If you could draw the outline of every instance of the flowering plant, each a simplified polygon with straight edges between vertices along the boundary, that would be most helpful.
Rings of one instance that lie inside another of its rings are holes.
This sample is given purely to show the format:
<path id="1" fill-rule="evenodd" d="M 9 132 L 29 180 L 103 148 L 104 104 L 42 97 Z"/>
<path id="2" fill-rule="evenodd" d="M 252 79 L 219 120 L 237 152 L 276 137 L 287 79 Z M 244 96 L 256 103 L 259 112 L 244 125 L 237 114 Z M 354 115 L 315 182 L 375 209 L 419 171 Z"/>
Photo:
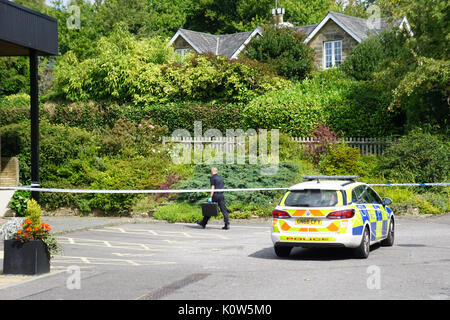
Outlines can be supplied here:
<path id="1" fill-rule="evenodd" d="M 42 222 L 41 222 L 39 226 L 35 226 L 37 225 L 30 219 L 25 219 L 25 223 L 22 225 L 22 229 L 17 230 L 16 235 L 16 239 L 23 241 L 21 242 L 36 240 L 41 240 L 48 237 L 49 233 L 51 229 L 49 225 Z"/>
<path id="2" fill-rule="evenodd" d="M 41 208 L 34 199 L 28 201 L 25 220 L 21 226 L 22 228 L 17 230 L 14 237 L 22 242 L 26 242 L 36 240 L 42 240 L 46 244 L 49 251 L 51 257 L 61 251 L 61 248 L 55 238 L 50 232 L 52 230 L 50 226 L 41 221 Z"/>

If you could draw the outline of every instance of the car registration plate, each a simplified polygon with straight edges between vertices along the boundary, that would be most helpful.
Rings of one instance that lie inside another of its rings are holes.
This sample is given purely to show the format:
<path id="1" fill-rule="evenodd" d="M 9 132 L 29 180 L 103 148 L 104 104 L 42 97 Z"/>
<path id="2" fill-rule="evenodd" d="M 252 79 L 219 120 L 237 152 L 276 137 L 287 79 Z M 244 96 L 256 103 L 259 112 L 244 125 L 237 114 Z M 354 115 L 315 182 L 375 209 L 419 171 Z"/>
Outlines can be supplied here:
<path id="1" fill-rule="evenodd" d="M 301 225 L 305 224 L 314 225 L 320 225 L 322 224 L 322 220 L 320 219 L 302 218 L 297 218 L 295 221 L 296 224 L 301 224 Z"/>

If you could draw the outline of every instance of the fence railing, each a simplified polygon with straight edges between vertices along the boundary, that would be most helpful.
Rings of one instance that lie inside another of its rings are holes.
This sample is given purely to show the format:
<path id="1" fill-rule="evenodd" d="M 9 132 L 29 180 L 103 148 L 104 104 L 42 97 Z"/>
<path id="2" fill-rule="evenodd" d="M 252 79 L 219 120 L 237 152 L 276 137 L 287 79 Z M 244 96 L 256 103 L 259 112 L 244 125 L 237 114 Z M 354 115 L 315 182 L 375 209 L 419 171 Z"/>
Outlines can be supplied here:
<path id="1" fill-rule="evenodd" d="M 162 137 L 162 144 L 171 143 L 180 143 L 191 144 L 194 150 L 202 150 L 207 144 L 211 148 L 220 152 L 233 152 L 237 150 L 239 146 L 241 146 L 246 143 L 242 138 L 232 137 Z M 358 148 L 363 155 L 374 154 L 378 155 L 382 153 L 388 145 L 389 145 L 395 140 L 387 137 L 371 138 L 345 137 L 347 138 L 341 138 L 337 141 L 346 143 L 351 147 Z M 304 148 L 309 145 L 319 143 L 314 137 L 293 137 L 292 140 L 298 143 L 300 148 Z"/>
<path id="2" fill-rule="evenodd" d="M 373 154 L 378 155 L 383 153 L 386 147 L 395 141 L 395 139 L 388 137 L 367 138 L 351 137 L 347 137 L 343 138 L 339 138 L 338 142 L 343 142 L 354 148 L 358 148 L 363 155 Z M 302 138 L 296 137 L 291 139 L 299 143 L 301 148 L 311 144 L 319 143 L 314 137 L 310 137 Z"/>

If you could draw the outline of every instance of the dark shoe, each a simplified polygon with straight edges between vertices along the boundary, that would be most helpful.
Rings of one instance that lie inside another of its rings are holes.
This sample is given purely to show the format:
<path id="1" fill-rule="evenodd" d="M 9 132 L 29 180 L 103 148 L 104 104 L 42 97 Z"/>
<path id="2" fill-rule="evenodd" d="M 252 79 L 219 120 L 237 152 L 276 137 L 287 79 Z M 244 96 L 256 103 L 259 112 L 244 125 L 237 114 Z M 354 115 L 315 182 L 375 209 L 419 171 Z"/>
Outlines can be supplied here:
<path id="1" fill-rule="evenodd" d="M 225 230 L 228 230 L 229 228 L 229 224 L 225 224 L 225 226 L 221 229 Z"/>
<path id="2" fill-rule="evenodd" d="M 207 225 L 203 224 L 200 220 L 197 220 L 196 223 L 202 227 L 204 230 L 206 226 Z"/>

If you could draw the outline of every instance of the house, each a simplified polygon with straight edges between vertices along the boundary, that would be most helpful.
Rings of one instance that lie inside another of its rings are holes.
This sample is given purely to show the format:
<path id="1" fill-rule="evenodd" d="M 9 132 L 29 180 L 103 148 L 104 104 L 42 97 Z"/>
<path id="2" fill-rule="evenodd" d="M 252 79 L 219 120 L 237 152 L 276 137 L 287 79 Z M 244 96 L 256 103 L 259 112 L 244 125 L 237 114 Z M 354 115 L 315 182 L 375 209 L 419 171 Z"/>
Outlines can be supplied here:
<path id="1" fill-rule="evenodd" d="M 236 59 L 238 56 L 248 43 L 255 37 L 263 36 L 259 28 L 252 31 L 232 34 L 218 35 L 188 30 L 180 28 L 168 43 L 173 46 L 176 52 L 183 56 L 189 52 L 194 52 L 201 54 L 211 53 L 217 55 L 224 56 L 230 59 Z"/>
<path id="2" fill-rule="evenodd" d="M 324 17 L 320 23 L 294 27 L 291 23 L 283 21 L 284 9 L 278 8 L 272 10 L 274 24 L 280 27 L 294 28 L 295 31 L 303 33 L 305 37 L 304 43 L 311 48 L 315 48 L 315 63 L 319 69 L 327 69 L 341 64 L 354 48 L 364 40 L 371 36 L 394 27 L 405 28 L 412 35 L 411 28 L 406 17 L 401 19 L 380 18 L 376 19 L 365 19 L 351 16 L 331 11 Z M 211 53 L 234 59 L 239 55 L 253 38 L 262 36 L 261 29 L 257 28 L 253 31 L 224 35 L 215 35 L 183 29 L 179 29 L 169 42 L 179 54 L 183 56 L 188 52 L 192 51 L 200 54 Z"/>
<path id="3" fill-rule="evenodd" d="M 319 24 L 294 27 L 297 32 L 301 32 L 307 37 L 304 41 L 309 47 L 315 49 L 315 64 L 322 69 L 327 69 L 342 63 L 345 59 L 356 46 L 364 40 L 371 36 L 393 27 L 406 28 L 412 37 L 411 28 L 406 18 L 400 19 L 380 18 L 372 20 L 355 17 L 335 12 L 330 11 Z"/>

